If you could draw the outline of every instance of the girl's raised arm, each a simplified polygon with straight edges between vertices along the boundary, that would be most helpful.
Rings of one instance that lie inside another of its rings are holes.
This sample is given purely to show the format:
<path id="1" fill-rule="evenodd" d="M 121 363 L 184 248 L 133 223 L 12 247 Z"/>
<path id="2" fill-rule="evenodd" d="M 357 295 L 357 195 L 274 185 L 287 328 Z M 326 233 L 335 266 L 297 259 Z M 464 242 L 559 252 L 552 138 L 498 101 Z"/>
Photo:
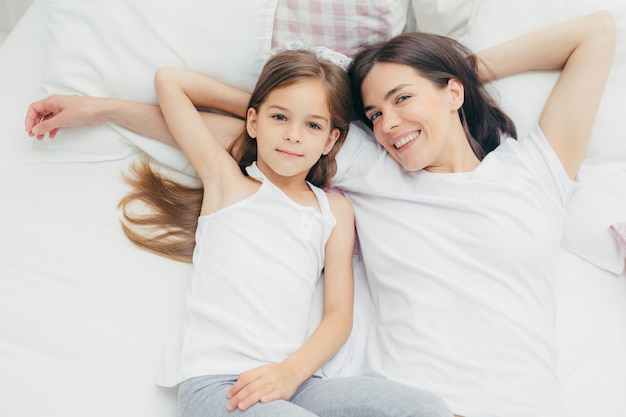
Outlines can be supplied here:
<path id="1" fill-rule="evenodd" d="M 194 101 L 198 99 L 198 89 L 204 92 L 213 92 L 216 98 L 210 104 L 222 105 L 221 97 L 225 97 L 233 88 L 217 81 L 193 72 L 172 68 L 160 68 L 155 75 L 155 89 L 164 119 L 176 142 L 180 148 L 187 156 L 202 182 L 205 190 L 201 214 L 206 214 L 217 210 L 227 204 L 225 195 L 234 188 L 234 182 L 244 178 L 237 163 L 215 138 L 194 106 Z"/>
<path id="2" fill-rule="evenodd" d="M 574 178 L 582 162 L 592 127 L 611 66 L 615 45 L 615 25 L 610 13 L 602 11 L 533 31 L 477 54 L 479 61 L 479 73 L 482 79 L 486 81 L 529 70 L 562 69 L 561 74 L 548 99 L 541 114 L 539 122 L 541 128 L 562 163 L 570 178 Z"/>

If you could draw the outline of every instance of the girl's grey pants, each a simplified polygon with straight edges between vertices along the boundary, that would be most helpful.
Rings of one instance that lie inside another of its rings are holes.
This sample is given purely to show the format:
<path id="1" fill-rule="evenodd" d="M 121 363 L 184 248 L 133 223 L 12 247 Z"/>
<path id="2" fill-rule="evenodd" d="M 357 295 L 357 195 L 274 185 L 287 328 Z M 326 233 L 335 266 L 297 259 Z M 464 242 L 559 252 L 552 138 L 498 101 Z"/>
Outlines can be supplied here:
<path id="1" fill-rule="evenodd" d="M 447 404 L 441 399 L 430 393 L 384 379 L 373 377 L 347 377 L 327 379 L 312 376 L 300 386 L 290 400 L 277 400 L 266 403 L 258 403 L 243 411 L 237 410 L 230 412 L 226 409 L 227 398 L 226 394 L 231 385 L 237 380 L 237 376 L 226 375 L 196 377 L 186 380 L 179 387 L 179 417 L 369 417 L 449 417 L 453 415 Z"/>

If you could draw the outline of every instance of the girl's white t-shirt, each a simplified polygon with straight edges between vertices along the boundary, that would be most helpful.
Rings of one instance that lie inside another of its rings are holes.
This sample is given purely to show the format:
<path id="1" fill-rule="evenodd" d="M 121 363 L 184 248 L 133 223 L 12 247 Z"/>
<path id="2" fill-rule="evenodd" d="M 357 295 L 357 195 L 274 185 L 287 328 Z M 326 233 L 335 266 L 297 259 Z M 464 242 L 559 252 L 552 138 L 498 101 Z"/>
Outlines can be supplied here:
<path id="1" fill-rule="evenodd" d="M 262 175 L 254 163 L 248 170 L 249 175 L 263 181 L 260 189 L 250 197 L 216 212 L 199 218 L 193 260 L 192 275 L 188 289 L 183 317 L 166 344 L 163 366 L 156 383 L 163 386 L 174 386 L 188 378 L 206 375 L 234 375 L 267 364 L 280 362 L 297 350 L 307 339 L 311 305 L 324 264 L 326 243 L 336 223 L 324 191 L 311 185 L 322 211 L 296 203 Z"/>

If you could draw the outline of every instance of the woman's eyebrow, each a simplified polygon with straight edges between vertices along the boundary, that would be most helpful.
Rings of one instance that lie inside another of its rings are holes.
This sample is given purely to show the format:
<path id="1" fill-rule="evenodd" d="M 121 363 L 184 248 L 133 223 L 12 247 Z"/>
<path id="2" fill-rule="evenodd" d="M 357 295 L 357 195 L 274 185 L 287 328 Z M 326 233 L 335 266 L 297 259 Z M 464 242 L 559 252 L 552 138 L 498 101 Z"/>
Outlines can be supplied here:
<path id="1" fill-rule="evenodd" d="M 383 100 L 387 100 L 393 95 L 403 88 L 408 86 L 411 85 L 407 83 L 403 83 L 393 88 L 386 93 Z M 368 112 L 369 110 L 373 109 L 374 106 L 368 105 L 369 106 L 365 106 L 363 110 L 364 112 Z"/>

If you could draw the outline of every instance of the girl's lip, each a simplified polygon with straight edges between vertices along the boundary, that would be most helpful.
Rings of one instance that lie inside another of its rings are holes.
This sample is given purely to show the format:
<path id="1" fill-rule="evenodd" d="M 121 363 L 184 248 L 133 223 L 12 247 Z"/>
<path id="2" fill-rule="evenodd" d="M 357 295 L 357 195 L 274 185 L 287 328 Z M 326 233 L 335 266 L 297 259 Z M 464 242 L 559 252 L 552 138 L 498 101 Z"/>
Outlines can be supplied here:
<path id="1" fill-rule="evenodd" d="M 286 156 L 291 158 L 302 157 L 302 155 L 288 151 L 280 149 L 277 149 L 277 153 L 278 152 Z"/>

